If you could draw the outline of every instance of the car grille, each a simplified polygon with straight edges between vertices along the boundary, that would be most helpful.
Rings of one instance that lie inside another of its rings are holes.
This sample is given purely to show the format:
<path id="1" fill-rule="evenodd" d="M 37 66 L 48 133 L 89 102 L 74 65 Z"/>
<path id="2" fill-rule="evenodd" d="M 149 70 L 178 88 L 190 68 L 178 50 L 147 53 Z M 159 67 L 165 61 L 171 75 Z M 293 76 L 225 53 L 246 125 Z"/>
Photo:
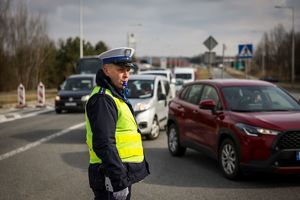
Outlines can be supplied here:
<path id="1" fill-rule="evenodd" d="M 71 98 L 69 97 L 61 97 L 61 100 L 69 100 Z M 72 97 L 74 101 L 75 100 L 81 100 L 81 99 L 80 95 L 79 97 Z"/>
<path id="2" fill-rule="evenodd" d="M 291 131 L 287 132 L 280 137 L 278 142 L 277 145 L 280 149 L 300 149 L 300 131 L 298 130 L 296 131 Z"/>

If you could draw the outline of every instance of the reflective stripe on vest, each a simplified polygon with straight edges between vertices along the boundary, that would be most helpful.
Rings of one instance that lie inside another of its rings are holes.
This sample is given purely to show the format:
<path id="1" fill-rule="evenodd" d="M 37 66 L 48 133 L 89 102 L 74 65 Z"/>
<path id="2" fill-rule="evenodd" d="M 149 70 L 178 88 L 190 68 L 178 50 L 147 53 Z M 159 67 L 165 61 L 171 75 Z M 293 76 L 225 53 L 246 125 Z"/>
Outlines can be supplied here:
<path id="1" fill-rule="evenodd" d="M 143 151 L 141 135 L 137 131 L 137 125 L 135 120 L 127 104 L 122 100 L 113 96 L 111 92 L 107 88 L 104 93 L 112 97 L 117 107 L 118 113 L 118 117 L 116 125 L 116 129 L 115 136 L 116 146 L 119 156 L 123 162 L 130 162 L 139 163 L 144 160 L 144 155 Z M 90 159 L 90 163 L 102 163 L 102 161 L 95 153 L 93 149 L 92 135 L 93 135 L 90 124 L 89 120 L 85 112 L 86 124 L 86 131 L 87 129 L 86 141 L 89 147 Z M 100 90 L 100 87 L 95 87 L 91 93 L 90 97 L 95 94 L 99 92 L 103 92 L 105 90 Z"/>

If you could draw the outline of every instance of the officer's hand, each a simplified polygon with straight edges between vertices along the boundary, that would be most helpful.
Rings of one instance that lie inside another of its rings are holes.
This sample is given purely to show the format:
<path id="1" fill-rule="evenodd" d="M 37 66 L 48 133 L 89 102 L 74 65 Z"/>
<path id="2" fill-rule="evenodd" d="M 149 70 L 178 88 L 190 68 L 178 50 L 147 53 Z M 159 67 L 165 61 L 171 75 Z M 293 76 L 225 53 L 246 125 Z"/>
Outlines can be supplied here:
<path id="1" fill-rule="evenodd" d="M 129 193 L 128 187 L 122 190 L 117 192 L 113 192 L 113 195 L 116 200 L 126 200 L 126 198 Z"/>

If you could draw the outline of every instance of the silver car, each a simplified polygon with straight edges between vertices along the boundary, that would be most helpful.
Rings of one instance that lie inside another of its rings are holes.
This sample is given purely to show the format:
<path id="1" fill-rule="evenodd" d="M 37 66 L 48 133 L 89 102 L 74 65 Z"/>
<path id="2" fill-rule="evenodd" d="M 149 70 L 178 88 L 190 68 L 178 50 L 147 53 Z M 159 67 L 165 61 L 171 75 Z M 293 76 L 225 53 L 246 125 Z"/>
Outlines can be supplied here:
<path id="1" fill-rule="evenodd" d="M 160 130 L 165 128 L 167 124 L 168 110 L 168 102 L 170 101 L 171 95 L 170 87 L 169 82 L 167 78 L 162 76 L 148 75 L 131 75 L 131 76 L 128 82 L 128 94 L 127 96 L 134 109 L 134 111 L 137 123 L 142 135 L 146 135 L 148 139 L 155 139 L 159 136 Z"/>

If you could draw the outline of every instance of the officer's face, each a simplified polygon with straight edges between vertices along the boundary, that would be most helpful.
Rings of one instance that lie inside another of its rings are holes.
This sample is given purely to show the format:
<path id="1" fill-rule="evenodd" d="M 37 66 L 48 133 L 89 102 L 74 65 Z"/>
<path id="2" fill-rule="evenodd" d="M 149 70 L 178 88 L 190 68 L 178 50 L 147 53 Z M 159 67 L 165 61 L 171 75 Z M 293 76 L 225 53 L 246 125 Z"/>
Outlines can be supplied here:
<path id="1" fill-rule="evenodd" d="M 110 78 L 112 82 L 117 88 L 122 89 L 123 87 L 122 85 L 124 81 L 128 82 L 130 68 L 128 67 L 120 66 L 113 64 L 106 64 L 108 65 L 104 65 L 104 73 Z"/>

